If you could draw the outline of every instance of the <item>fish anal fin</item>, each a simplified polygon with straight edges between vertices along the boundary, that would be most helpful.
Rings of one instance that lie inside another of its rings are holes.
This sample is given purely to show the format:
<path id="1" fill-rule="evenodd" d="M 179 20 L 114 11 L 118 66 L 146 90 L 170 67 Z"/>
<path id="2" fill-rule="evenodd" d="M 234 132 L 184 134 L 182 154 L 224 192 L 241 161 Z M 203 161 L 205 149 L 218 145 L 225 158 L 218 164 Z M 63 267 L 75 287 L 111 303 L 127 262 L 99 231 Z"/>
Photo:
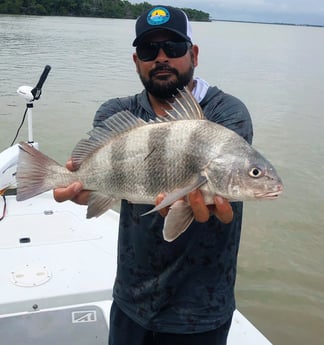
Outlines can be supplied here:
<path id="1" fill-rule="evenodd" d="M 91 192 L 89 196 L 88 204 L 87 213 L 86 217 L 89 218 L 98 217 L 104 213 L 111 208 L 116 201 L 114 198 L 110 197 L 99 192 Z"/>
<path id="2" fill-rule="evenodd" d="M 184 232 L 185 232 L 192 222 L 194 218 L 192 210 L 190 206 L 186 201 L 182 200 L 177 200 L 170 208 L 169 212 L 165 219 L 163 230 L 163 236 L 165 240 L 169 242 L 174 241 L 178 237 Z"/>

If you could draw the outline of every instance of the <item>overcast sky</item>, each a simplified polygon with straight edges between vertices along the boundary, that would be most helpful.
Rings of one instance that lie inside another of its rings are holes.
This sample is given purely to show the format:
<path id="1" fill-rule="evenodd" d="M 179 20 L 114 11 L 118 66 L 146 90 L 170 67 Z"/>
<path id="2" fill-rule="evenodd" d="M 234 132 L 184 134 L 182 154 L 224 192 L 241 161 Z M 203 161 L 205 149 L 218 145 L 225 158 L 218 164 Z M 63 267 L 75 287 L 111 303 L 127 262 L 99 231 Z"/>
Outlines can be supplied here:
<path id="1" fill-rule="evenodd" d="M 280 22 L 298 24 L 307 24 L 324 25 L 324 0 L 171 0 L 151 1 L 147 0 L 150 4 L 169 5 L 184 8 L 192 8 L 204 11 L 209 13 L 213 19 L 237 20 L 250 21 L 275 22 Z M 145 1 L 132 0 L 128 0 L 132 3 L 140 3 Z"/>

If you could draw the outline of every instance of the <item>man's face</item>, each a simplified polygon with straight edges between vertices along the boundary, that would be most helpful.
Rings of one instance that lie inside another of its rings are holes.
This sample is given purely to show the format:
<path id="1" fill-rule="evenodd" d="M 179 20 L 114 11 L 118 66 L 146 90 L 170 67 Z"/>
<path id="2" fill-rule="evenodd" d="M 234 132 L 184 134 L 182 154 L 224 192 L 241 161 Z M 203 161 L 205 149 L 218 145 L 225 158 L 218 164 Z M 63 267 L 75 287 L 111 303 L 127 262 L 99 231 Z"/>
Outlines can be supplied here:
<path id="1" fill-rule="evenodd" d="M 191 81 L 193 77 L 194 69 L 197 65 L 197 60 L 198 50 L 197 46 L 192 46 L 188 45 L 188 48 L 183 56 L 179 57 L 169 57 L 166 53 L 163 48 L 160 48 L 157 55 L 154 59 L 148 61 L 144 61 L 139 58 L 140 54 L 134 53 L 133 58 L 137 68 L 137 71 L 144 86 L 147 91 L 154 96 L 161 99 L 169 99 L 177 93 L 177 89 L 181 89 Z M 163 30 L 147 35 L 140 44 L 148 44 L 151 42 L 156 42 L 175 41 L 178 39 L 171 33 Z"/>

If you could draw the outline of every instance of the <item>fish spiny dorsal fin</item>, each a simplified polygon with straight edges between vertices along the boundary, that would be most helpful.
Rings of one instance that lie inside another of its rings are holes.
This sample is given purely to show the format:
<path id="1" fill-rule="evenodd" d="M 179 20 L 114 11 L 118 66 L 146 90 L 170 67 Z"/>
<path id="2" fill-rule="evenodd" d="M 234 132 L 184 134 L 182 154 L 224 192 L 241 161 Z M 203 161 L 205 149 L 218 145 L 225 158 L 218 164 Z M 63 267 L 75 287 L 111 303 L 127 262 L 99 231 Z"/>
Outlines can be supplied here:
<path id="1" fill-rule="evenodd" d="M 156 119 L 146 122 L 142 119 L 136 116 L 127 110 L 116 113 L 102 122 L 102 127 L 96 127 L 87 134 L 91 137 L 88 139 L 82 139 L 76 146 L 72 153 L 72 159 L 73 165 L 77 170 L 83 161 L 97 150 L 113 139 L 116 136 L 129 131 L 135 128 L 151 124 L 171 121 L 186 120 L 199 120 L 206 119 L 199 104 L 191 93 L 186 87 L 184 90 L 178 90 L 178 94 L 175 98 L 173 103 L 169 103 L 171 109 L 165 111 L 168 116 L 162 117 L 157 117 Z"/>
<path id="2" fill-rule="evenodd" d="M 174 120 L 190 120 L 192 119 L 197 120 L 201 120 L 206 119 L 204 114 L 199 104 L 191 93 L 186 87 L 184 90 L 178 90 L 179 94 L 175 97 L 174 102 L 170 103 L 171 109 L 165 109 L 166 114 L 168 115 L 169 119 Z"/>
<path id="3" fill-rule="evenodd" d="M 122 111 L 115 114 L 110 117 L 102 122 L 102 127 L 96 127 L 87 134 L 91 137 L 88 139 L 81 139 L 74 149 L 72 153 L 72 159 L 73 165 L 77 170 L 82 162 L 90 155 L 110 141 L 116 136 L 131 130 L 131 129 L 145 125 L 149 124 L 148 123 L 132 114 L 130 111 L 126 110 L 127 111 Z"/>

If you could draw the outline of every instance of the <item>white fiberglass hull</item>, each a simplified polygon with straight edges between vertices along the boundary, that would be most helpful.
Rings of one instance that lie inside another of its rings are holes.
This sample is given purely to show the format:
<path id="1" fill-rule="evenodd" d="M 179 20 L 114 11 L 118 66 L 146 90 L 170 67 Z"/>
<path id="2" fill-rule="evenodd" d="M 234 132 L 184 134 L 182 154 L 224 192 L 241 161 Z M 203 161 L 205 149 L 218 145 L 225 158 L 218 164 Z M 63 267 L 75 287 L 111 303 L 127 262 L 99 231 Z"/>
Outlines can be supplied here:
<path id="1" fill-rule="evenodd" d="M 23 202 L 16 202 L 15 196 L 6 196 L 7 206 L 5 217 L 0 223 L 2 238 L 0 245 L 0 258 L 2 262 L 0 272 L 0 340 L 5 344 L 43 345 L 50 344 L 70 345 L 74 344 L 83 345 L 94 344 L 107 345 L 109 312 L 112 299 L 112 290 L 116 269 L 118 224 L 119 218 L 118 212 L 110 211 L 96 219 L 87 220 L 85 217 L 86 209 L 71 202 L 55 203 L 51 191 Z M 272 345 L 269 341 L 239 312 L 235 311 L 227 345 Z M 5 202 L 0 198 L 0 214 Z"/>

